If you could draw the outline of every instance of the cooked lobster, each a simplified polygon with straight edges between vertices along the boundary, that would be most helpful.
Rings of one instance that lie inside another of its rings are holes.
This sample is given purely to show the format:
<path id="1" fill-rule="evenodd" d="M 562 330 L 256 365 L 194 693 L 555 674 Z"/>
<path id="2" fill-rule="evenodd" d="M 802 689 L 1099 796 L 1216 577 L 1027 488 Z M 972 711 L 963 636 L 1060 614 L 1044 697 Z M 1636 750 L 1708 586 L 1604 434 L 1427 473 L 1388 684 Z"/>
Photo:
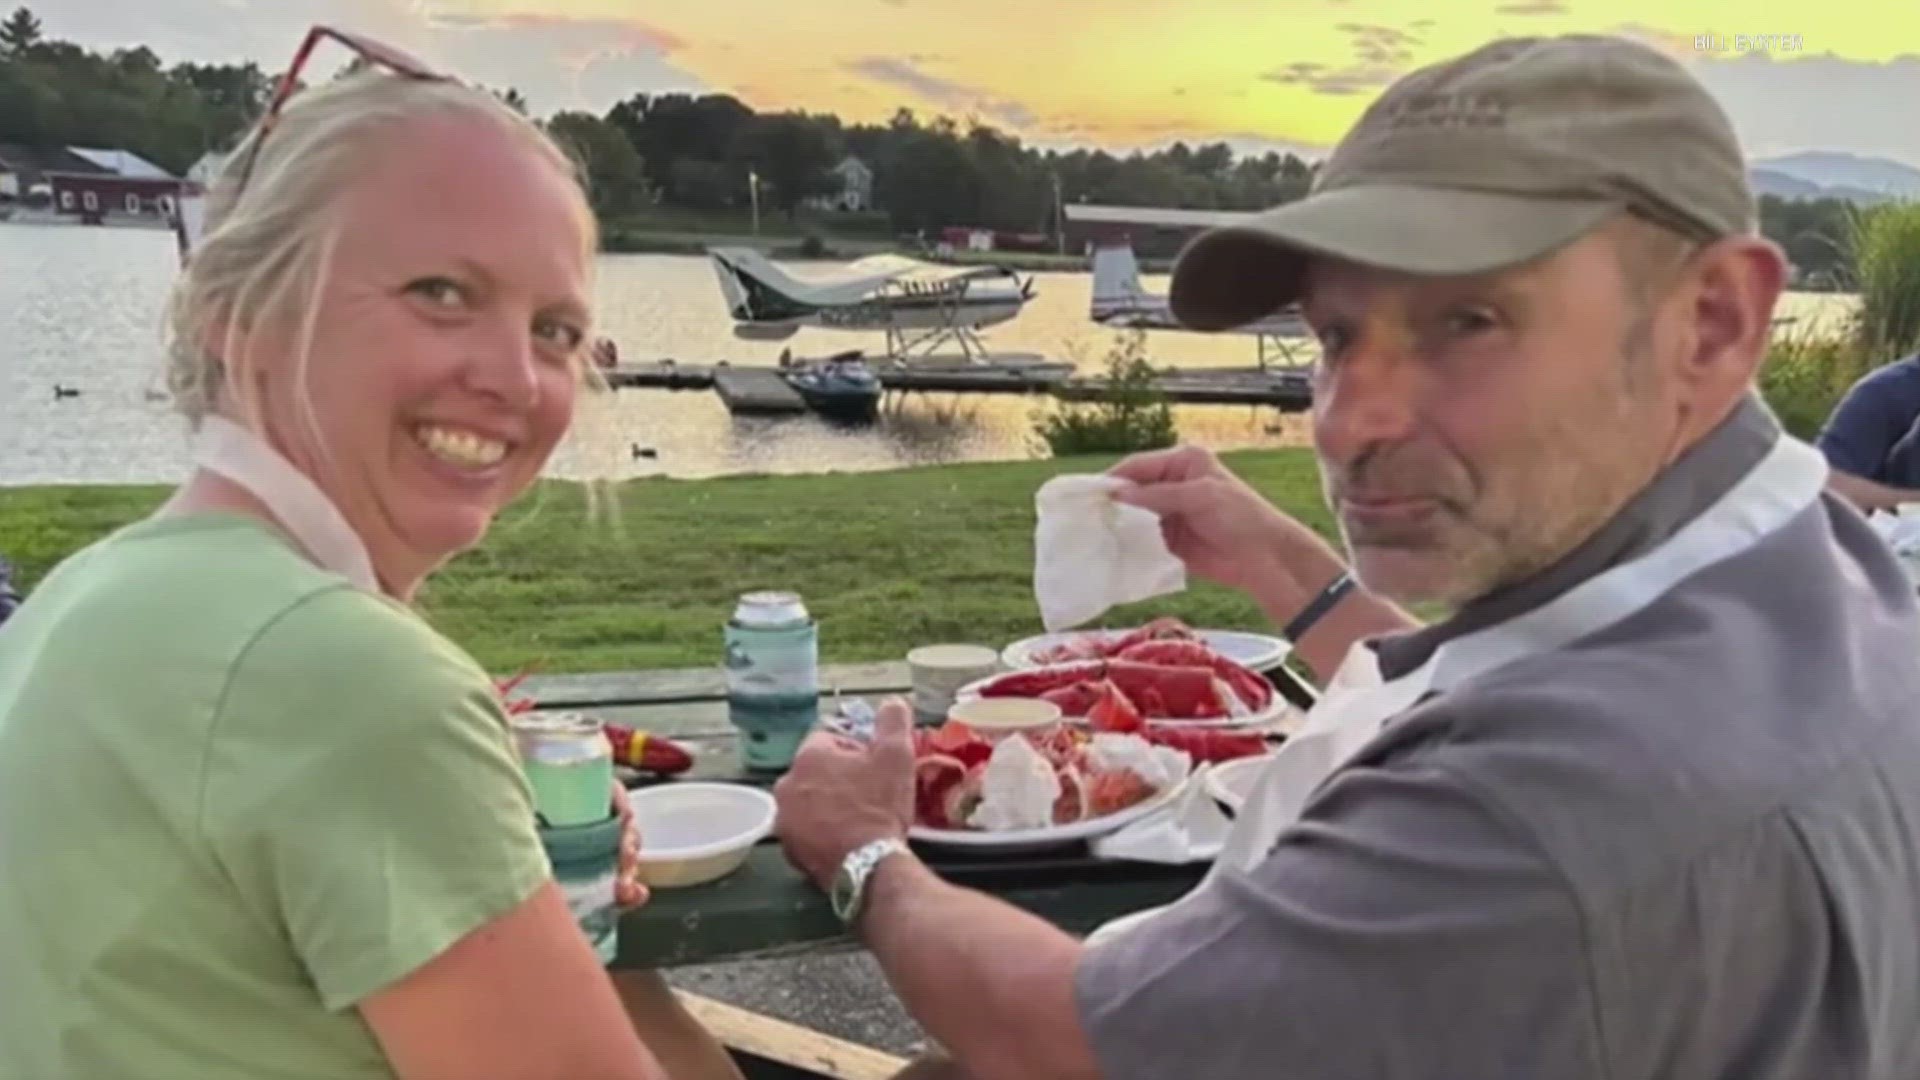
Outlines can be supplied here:
<path id="1" fill-rule="evenodd" d="M 982 778 L 993 745 L 963 723 L 952 720 L 939 727 L 915 732 L 915 820 L 921 826 L 939 829 L 963 829 L 980 801 Z M 1051 815 L 1055 824 L 1068 824 L 1113 813 L 1153 796 L 1155 791 L 1132 769 L 1094 770 L 1086 752 L 1093 733 L 1062 725 L 1042 735 L 1008 736 L 1028 739 L 1053 766 L 1061 787 Z M 1266 742 L 1260 735 L 1211 730 L 1103 726 L 1097 717 L 1093 731 L 1133 733 L 1151 743 L 1186 752 L 1194 763 L 1223 761 L 1267 752 Z M 1116 714 L 1108 719 L 1124 726 L 1126 717 Z M 1124 697 L 1117 707 L 1125 711 Z"/>
<path id="2" fill-rule="evenodd" d="M 1034 663 L 1053 664 L 1081 660 L 1111 658 L 1134 645 L 1150 641 L 1201 641 L 1201 637 L 1178 617 L 1162 616 L 1126 633 L 1091 633 L 1077 636 L 1058 645 L 1031 653 Z"/>
<path id="3" fill-rule="evenodd" d="M 1096 659 L 1008 673 L 984 683 L 978 692 L 985 697 L 1036 697 L 1055 702 L 1068 717 L 1087 717 L 1100 699 L 1104 682 L 1118 690 L 1141 716 L 1155 720 L 1193 720 L 1220 719 L 1262 712 L 1271 704 L 1275 690 L 1264 677 L 1196 642 L 1144 641 L 1130 647 L 1123 655 L 1112 659 Z"/>

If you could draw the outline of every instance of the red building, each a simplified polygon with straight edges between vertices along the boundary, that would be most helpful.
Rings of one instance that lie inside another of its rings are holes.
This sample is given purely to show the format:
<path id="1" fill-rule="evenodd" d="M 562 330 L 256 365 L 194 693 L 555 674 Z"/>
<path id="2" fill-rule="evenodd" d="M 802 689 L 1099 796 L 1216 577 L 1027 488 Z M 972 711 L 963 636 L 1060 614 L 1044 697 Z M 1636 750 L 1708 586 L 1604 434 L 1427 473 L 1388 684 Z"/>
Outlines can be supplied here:
<path id="1" fill-rule="evenodd" d="M 177 180 L 122 176 L 108 173 L 47 173 L 52 189 L 54 207 L 62 214 L 73 214 L 87 219 L 103 218 L 108 215 L 148 217 L 163 221 L 169 220 L 181 190 L 181 182 Z"/>
<path id="2" fill-rule="evenodd" d="M 9 199 L 88 222 L 164 223 L 171 219 L 183 187 L 183 182 L 129 151 L 82 148 L 0 144 L 0 200 Z"/>

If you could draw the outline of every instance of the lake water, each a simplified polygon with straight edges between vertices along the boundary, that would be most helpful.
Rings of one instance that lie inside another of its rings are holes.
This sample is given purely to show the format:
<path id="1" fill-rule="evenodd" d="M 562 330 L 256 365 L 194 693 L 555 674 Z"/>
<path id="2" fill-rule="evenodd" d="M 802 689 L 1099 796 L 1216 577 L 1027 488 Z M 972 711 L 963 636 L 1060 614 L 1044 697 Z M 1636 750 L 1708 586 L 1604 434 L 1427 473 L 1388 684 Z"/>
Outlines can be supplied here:
<path id="1" fill-rule="evenodd" d="M 166 293 L 178 267 L 172 235 L 158 230 L 0 224 L 0 484 L 169 482 L 185 474 L 185 424 L 152 395 L 161 373 L 159 333 Z M 1013 396 L 913 395 L 896 399 L 877 424 L 844 428 L 809 417 L 732 417 L 711 391 L 629 390 L 596 404 L 548 470 L 555 475 L 694 477 L 742 473 L 885 469 L 907 465 L 1044 456 L 1034 445 L 1032 418 L 1048 399 Z M 783 344 L 810 357 L 848 348 L 882 349 L 881 335 L 805 330 L 782 344 L 735 339 L 712 271 L 704 257 L 602 255 L 597 286 L 601 323 L 628 362 L 672 357 L 688 363 L 772 364 Z M 989 348 L 1078 360 L 1084 372 L 1095 373 L 1119 336 L 1087 320 L 1091 278 L 1079 273 L 1036 274 L 1037 295 L 1017 319 L 982 333 Z M 1301 444 L 1306 420 L 1267 408 L 1192 406 L 1174 410 L 1181 437 L 1220 449 Z M 1155 364 L 1182 366 L 1248 366 L 1255 360 L 1255 343 L 1248 336 L 1171 333 L 1151 334 L 1148 348 Z M 1786 314 L 1814 315 L 1834 310 L 1849 299 L 1797 294 L 1788 297 Z M 653 448 L 656 458 L 634 460 L 628 448 Z M 80 390 L 79 396 L 55 399 L 55 384 Z M 1148 288 L 1164 291 L 1165 278 L 1149 276 Z M 794 267 L 795 274 L 821 271 L 812 264 Z"/>

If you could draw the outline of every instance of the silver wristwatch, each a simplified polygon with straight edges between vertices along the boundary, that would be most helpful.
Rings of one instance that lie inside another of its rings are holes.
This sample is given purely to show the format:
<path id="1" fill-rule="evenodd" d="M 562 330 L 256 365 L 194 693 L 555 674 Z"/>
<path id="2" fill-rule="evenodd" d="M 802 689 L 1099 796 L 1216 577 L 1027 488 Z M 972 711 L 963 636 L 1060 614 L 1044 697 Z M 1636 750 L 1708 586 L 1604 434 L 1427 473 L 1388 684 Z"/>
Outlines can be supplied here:
<path id="1" fill-rule="evenodd" d="M 875 869 L 887 856 L 912 853 L 905 841 L 895 838 L 887 838 L 869 842 L 849 853 L 844 859 L 832 882 L 829 892 L 829 899 L 833 911 L 843 924 L 851 926 L 857 919 L 863 906 L 867 882 Z"/>

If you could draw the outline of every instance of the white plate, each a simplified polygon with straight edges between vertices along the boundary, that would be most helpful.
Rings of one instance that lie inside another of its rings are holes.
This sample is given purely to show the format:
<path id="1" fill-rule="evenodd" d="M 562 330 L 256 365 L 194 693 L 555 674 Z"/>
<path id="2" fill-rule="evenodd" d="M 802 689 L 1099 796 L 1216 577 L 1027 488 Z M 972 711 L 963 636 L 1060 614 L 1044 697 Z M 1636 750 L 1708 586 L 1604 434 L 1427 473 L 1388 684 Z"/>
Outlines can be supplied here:
<path id="1" fill-rule="evenodd" d="M 1237 814 L 1256 780 L 1258 768 L 1273 756 L 1269 754 L 1239 758 L 1216 764 L 1209 771 L 1203 782 L 1208 794 Z"/>
<path id="2" fill-rule="evenodd" d="M 1151 725 L 1192 729 L 1233 729 L 1266 728 L 1293 711 L 1292 703 L 1274 686 L 1267 707 L 1246 715 L 1204 719 L 1153 717 L 1143 717 Z M 1007 677 L 1011 673 L 1004 672 L 972 681 L 955 692 L 955 701 L 979 697 L 981 688 L 988 683 Z M 1068 663 L 1031 668 L 1023 670 L 1042 670 L 1048 666 L 1070 667 L 1090 661 L 1074 661 Z M 1065 722 L 1079 726 L 1085 726 L 1085 717 L 1068 717 Z M 1262 675 L 1271 687 L 1272 679 Z M 1279 725 L 1283 730 L 1287 725 Z"/>
<path id="3" fill-rule="evenodd" d="M 1237 631 L 1217 630 L 1196 630 L 1203 640 L 1217 652 L 1257 672 L 1264 672 L 1280 664 L 1290 652 L 1290 645 L 1278 637 Z M 1093 634 L 1121 634 L 1132 627 L 1112 630 L 1079 630 L 1033 636 L 1011 643 L 1002 650 L 1001 661 L 1009 669 L 1018 670 L 1044 666 L 1032 658 L 1036 652 Z"/>
<path id="4" fill-rule="evenodd" d="M 1150 798 L 1114 813 L 1065 825 L 1023 830 L 942 830 L 914 826 L 909 832 L 910 839 L 937 846 L 1003 853 L 1012 853 L 1041 850 L 1064 846 L 1108 834 L 1165 805 L 1182 791 L 1186 785 L 1184 781 Z"/>

